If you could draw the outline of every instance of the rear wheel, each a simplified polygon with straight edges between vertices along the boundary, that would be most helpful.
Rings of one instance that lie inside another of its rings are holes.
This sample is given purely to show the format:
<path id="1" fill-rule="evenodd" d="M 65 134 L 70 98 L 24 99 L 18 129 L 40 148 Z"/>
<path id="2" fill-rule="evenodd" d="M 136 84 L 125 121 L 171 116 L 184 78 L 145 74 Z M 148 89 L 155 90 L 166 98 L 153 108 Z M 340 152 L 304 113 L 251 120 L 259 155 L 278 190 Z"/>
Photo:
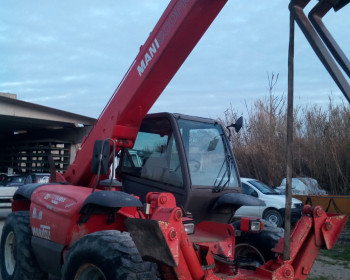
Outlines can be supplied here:
<path id="1" fill-rule="evenodd" d="M 6 220 L 3 230 L 1 238 L 0 259 L 2 280 L 15 280 L 19 279 L 24 280 L 36 280 L 47 279 L 47 276 L 39 267 L 31 247 L 31 232 L 29 215 L 29 211 L 22 211 L 10 213 Z"/>
<path id="2" fill-rule="evenodd" d="M 271 210 L 268 210 L 264 213 L 263 218 L 264 219 L 272 223 L 278 225 L 276 226 L 280 227 L 282 226 L 284 221 L 282 216 L 278 211 L 274 209 L 269 209 Z"/>
<path id="3" fill-rule="evenodd" d="M 115 231 L 103 231 L 90 234 L 83 237 L 77 241 L 67 255 L 66 261 L 62 269 L 63 279 L 68 280 L 74 279 L 77 280 L 126 280 L 141 279 L 150 280 L 157 279 L 156 265 L 148 262 L 144 262 L 139 254 L 135 245 L 129 234 L 130 233 Z"/>

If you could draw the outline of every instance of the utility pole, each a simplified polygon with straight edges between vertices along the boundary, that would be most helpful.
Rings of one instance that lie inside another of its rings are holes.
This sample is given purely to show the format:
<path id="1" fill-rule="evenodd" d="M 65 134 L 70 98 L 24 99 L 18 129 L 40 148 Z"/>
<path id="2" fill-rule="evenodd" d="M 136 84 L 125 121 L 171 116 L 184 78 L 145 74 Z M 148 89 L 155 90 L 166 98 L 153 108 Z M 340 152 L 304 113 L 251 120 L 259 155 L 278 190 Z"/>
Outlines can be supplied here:
<path id="1" fill-rule="evenodd" d="M 288 94 L 287 117 L 287 140 L 286 151 L 287 165 L 286 198 L 285 224 L 284 243 L 284 260 L 290 260 L 290 246 L 291 224 L 291 211 L 292 189 L 293 153 L 293 106 L 294 84 L 294 17 L 291 11 L 290 16 L 290 29 L 289 40 L 288 63 Z"/>

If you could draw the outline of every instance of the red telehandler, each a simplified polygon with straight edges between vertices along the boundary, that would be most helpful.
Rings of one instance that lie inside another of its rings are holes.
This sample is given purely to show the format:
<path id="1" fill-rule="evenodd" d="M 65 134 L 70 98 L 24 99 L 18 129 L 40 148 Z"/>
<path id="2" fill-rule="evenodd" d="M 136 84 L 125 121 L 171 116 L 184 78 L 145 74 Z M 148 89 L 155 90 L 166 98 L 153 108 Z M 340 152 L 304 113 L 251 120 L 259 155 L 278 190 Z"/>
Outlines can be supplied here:
<path id="1" fill-rule="evenodd" d="M 320 207 L 303 206 L 301 219 L 297 223 L 291 237 L 290 258 L 286 261 L 283 255 L 283 241 L 276 229 L 267 231 L 262 221 L 244 218 L 239 221 L 233 219 L 235 211 L 243 205 L 263 205 L 259 199 L 240 193 L 240 180 L 233 154 L 224 130 L 219 123 L 213 120 L 176 114 L 162 113 L 145 116 L 149 110 L 225 4 L 228 0 L 172 0 L 137 56 L 88 136 L 83 141 L 82 146 L 73 163 L 63 175 L 52 171 L 51 182 L 47 184 L 31 184 L 19 189 L 14 196 L 12 206 L 13 211 L 6 220 L 1 238 L 1 274 L 3 280 L 13 279 L 24 280 L 55 278 L 68 280 L 115 279 L 306 279 L 320 248 L 332 249 L 346 221 L 346 216 L 328 214 Z M 291 11 L 298 15 L 309 1 L 293 1 L 290 5 Z M 350 1 L 334 1 L 334 9 L 340 9 Z M 242 124 L 239 119 L 232 127 L 238 132 Z M 349 97 L 348 85 L 342 88 L 345 95 Z M 322 9 L 329 1 L 320 1 Z M 114 166 L 117 156 L 118 166 Z"/>

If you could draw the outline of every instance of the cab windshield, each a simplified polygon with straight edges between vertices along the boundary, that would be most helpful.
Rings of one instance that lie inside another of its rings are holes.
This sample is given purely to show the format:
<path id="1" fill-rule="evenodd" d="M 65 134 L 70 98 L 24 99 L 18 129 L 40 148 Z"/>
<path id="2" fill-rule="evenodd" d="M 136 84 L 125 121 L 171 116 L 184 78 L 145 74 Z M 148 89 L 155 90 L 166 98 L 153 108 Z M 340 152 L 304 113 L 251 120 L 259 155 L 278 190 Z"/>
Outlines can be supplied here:
<path id="1" fill-rule="evenodd" d="M 179 119 L 178 122 L 187 158 L 192 185 L 203 186 L 212 186 L 214 190 L 219 191 L 227 187 L 239 187 L 234 161 L 229 147 L 225 140 L 224 133 L 221 126 L 216 123 L 207 123 L 194 121 L 183 119 Z"/>

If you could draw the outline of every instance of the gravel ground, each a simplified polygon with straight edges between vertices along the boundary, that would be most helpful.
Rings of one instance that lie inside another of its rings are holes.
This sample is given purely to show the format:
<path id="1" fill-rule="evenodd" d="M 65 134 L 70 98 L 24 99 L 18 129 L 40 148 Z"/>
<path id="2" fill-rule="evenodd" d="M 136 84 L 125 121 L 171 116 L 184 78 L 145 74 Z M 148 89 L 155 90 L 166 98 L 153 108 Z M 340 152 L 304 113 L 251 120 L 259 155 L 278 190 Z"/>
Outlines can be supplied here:
<path id="1" fill-rule="evenodd" d="M 350 268 L 344 267 L 344 265 L 338 264 L 331 264 L 335 262 L 334 261 L 334 260 L 330 258 L 322 256 L 319 256 L 314 263 L 310 273 L 309 278 L 310 280 L 315 279 L 340 280 L 343 280 L 350 279 Z"/>

